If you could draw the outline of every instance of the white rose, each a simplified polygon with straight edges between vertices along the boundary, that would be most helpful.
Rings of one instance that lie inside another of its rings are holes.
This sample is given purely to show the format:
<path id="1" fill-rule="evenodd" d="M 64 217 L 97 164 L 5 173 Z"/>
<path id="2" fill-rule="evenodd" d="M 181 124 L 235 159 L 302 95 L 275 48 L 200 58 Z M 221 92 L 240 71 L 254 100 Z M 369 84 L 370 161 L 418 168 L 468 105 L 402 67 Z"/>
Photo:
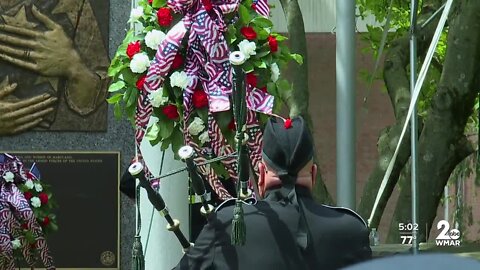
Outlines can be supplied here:
<path id="1" fill-rule="evenodd" d="M 39 198 L 37 197 L 33 197 L 29 200 L 31 201 L 31 205 L 36 208 L 40 207 L 41 206 L 41 202 Z"/>
<path id="2" fill-rule="evenodd" d="M 190 125 L 189 125 L 187 129 L 190 134 L 194 135 L 194 136 L 199 134 L 200 132 L 204 130 L 205 126 L 203 121 L 201 118 L 197 117 L 196 116 Z"/>
<path id="3" fill-rule="evenodd" d="M 155 29 L 146 34 L 145 38 L 145 42 L 146 46 L 154 50 L 158 50 L 158 47 L 165 38 L 166 37 L 165 33 L 159 30 L 155 30 Z"/>
<path id="4" fill-rule="evenodd" d="M 135 73 L 143 73 L 150 65 L 150 60 L 146 54 L 142 53 L 138 53 L 134 55 L 130 63 L 130 69 Z"/>
<path id="5" fill-rule="evenodd" d="M 274 62 L 271 66 L 271 80 L 274 82 L 276 82 L 278 79 L 280 75 L 280 71 L 278 65 L 275 63 Z"/>
<path id="6" fill-rule="evenodd" d="M 21 243 L 19 239 L 16 239 L 11 241 L 12 247 L 13 249 L 17 249 L 21 247 Z"/>
<path id="7" fill-rule="evenodd" d="M 33 189 L 34 188 L 34 184 L 32 180 L 28 180 L 25 182 L 25 186 L 29 189 Z"/>
<path id="8" fill-rule="evenodd" d="M 41 184 L 39 183 L 35 183 L 34 186 L 35 186 L 35 190 L 38 192 L 44 191 L 43 190 L 43 188 Z"/>
<path id="9" fill-rule="evenodd" d="M 179 71 L 175 72 L 170 76 L 170 83 L 172 87 L 176 87 L 175 86 L 182 88 L 180 89 L 186 89 L 190 82 L 190 79 L 184 71 L 178 72 Z"/>
<path id="10" fill-rule="evenodd" d="M 245 55 L 246 59 L 249 59 L 251 55 L 256 55 L 256 44 L 247 40 L 242 40 L 238 45 L 239 48 L 241 52 Z"/>
<path id="11" fill-rule="evenodd" d="M 163 94 L 163 88 L 161 88 L 156 91 L 152 92 L 149 96 L 152 106 L 157 108 L 167 103 L 168 101 L 168 97 L 164 97 Z"/>
<path id="12" fill-rule="evenodd" d="M 11 172 L 6 172 L 5 174 L 4 172 L 3 178 L 4 178 L 6 182 L 14 182 L 14 174 Z"/>
<path id="13" fill-rule="evenodd" d="M 205 143 L 210 141 L 210 137 L 209 136 L 208 131 L 206 131 L 202 133 L 199 137 L 200 142 L 203 144 L 205 144 Z"/>
<path id="14" fill-rule="evenodd" d="M 130 19 L 131 21 L 135 21 L 142 17 L 144 15 L 144 11 L 143 7 L 139 6 L 137 7 L 132 9 L 130 15 Z"/>

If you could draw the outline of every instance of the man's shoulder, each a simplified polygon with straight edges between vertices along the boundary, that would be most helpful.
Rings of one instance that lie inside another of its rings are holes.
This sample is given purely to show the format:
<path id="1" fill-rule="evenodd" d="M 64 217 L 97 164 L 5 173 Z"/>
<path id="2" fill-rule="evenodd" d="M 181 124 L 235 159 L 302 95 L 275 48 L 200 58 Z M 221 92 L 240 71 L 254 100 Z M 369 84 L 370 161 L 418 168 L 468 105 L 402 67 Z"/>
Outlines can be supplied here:
<path id="1" fill-rule="evenodd" d="M 354 220 L 359 221 L 366 227 L 368 227 L 368 225 L 366 222 L 358 213 L 351 209 L 346 207 L 334 206 L 327 205 L 323 204 L 320 205 L 320 206 L 330 211 L 334 211 L 338 213 L 340 213 L 344 215 L 344 218 L 346 218 Z"/>

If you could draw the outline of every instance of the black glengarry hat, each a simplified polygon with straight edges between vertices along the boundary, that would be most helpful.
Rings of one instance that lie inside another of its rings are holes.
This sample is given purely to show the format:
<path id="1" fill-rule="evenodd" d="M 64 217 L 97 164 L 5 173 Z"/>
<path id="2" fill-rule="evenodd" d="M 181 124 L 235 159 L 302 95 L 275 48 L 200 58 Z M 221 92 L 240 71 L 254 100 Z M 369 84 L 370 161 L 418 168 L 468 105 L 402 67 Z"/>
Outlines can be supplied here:
<path id="1" fill-rule="evenodd" d="M 277 117 L 271 117 L 267 123 L 263 135 L 263 147 L 262 156 L 267 166 L 276 171 L 277 174 L 283 183 L 287 185 L 294 185 L 299 171 L 313 158 L 314 152 L 313 138 L 307 127 L 303 117 L 298 117 L 291 119 L 284 119 Z"/>

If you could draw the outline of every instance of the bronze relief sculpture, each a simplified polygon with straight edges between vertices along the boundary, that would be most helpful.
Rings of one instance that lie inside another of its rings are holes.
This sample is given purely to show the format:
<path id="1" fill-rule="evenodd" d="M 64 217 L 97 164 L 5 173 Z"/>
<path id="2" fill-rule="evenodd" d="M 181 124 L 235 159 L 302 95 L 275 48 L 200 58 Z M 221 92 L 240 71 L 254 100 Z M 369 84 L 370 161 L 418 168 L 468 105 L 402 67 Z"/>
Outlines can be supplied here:
<path id="1" fill-rule="evenodd" d="M 106 47 L 107 39 L 103 38 L 108 34 L 99 27 L 108 25 L 108 16 L 98 16 L 99 12 L 96 8 L 108 14 L 108 1 L 68 0 L 0 0 L 0 136 L 19 133 L 31 129 L 81 131 L 101 131 L 106 129 L 106 118 L 107 108 L 105 101 L 108 83 L 106 72 L 109 62 Z M 104 22 L 99 23 L 95 14 Z"/>

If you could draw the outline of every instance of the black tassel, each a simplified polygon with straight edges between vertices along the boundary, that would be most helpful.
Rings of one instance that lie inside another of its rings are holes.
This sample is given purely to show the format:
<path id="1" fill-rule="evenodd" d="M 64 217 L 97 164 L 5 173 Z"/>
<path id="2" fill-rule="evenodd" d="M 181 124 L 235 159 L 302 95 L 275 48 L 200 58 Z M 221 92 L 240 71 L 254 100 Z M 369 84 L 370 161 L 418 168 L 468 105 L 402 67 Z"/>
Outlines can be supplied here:
<path id="1" fill-rule="evenodd" d="M 234 216 L 232 222 L 231 244 L 234 245 L 244 246 L 246 239 L 246 227 L 244 219 L 244 214 L 241 200 L 237 200 L 236 203 L 234 210 Z"/>
<path id="2" fill-rule="evenodd" d="M 134 241 L 132 251 L 132 270 L 145 270 L 145 261 L 143 253 L 143 249 L 140 236 L 136 235 Z"/>

